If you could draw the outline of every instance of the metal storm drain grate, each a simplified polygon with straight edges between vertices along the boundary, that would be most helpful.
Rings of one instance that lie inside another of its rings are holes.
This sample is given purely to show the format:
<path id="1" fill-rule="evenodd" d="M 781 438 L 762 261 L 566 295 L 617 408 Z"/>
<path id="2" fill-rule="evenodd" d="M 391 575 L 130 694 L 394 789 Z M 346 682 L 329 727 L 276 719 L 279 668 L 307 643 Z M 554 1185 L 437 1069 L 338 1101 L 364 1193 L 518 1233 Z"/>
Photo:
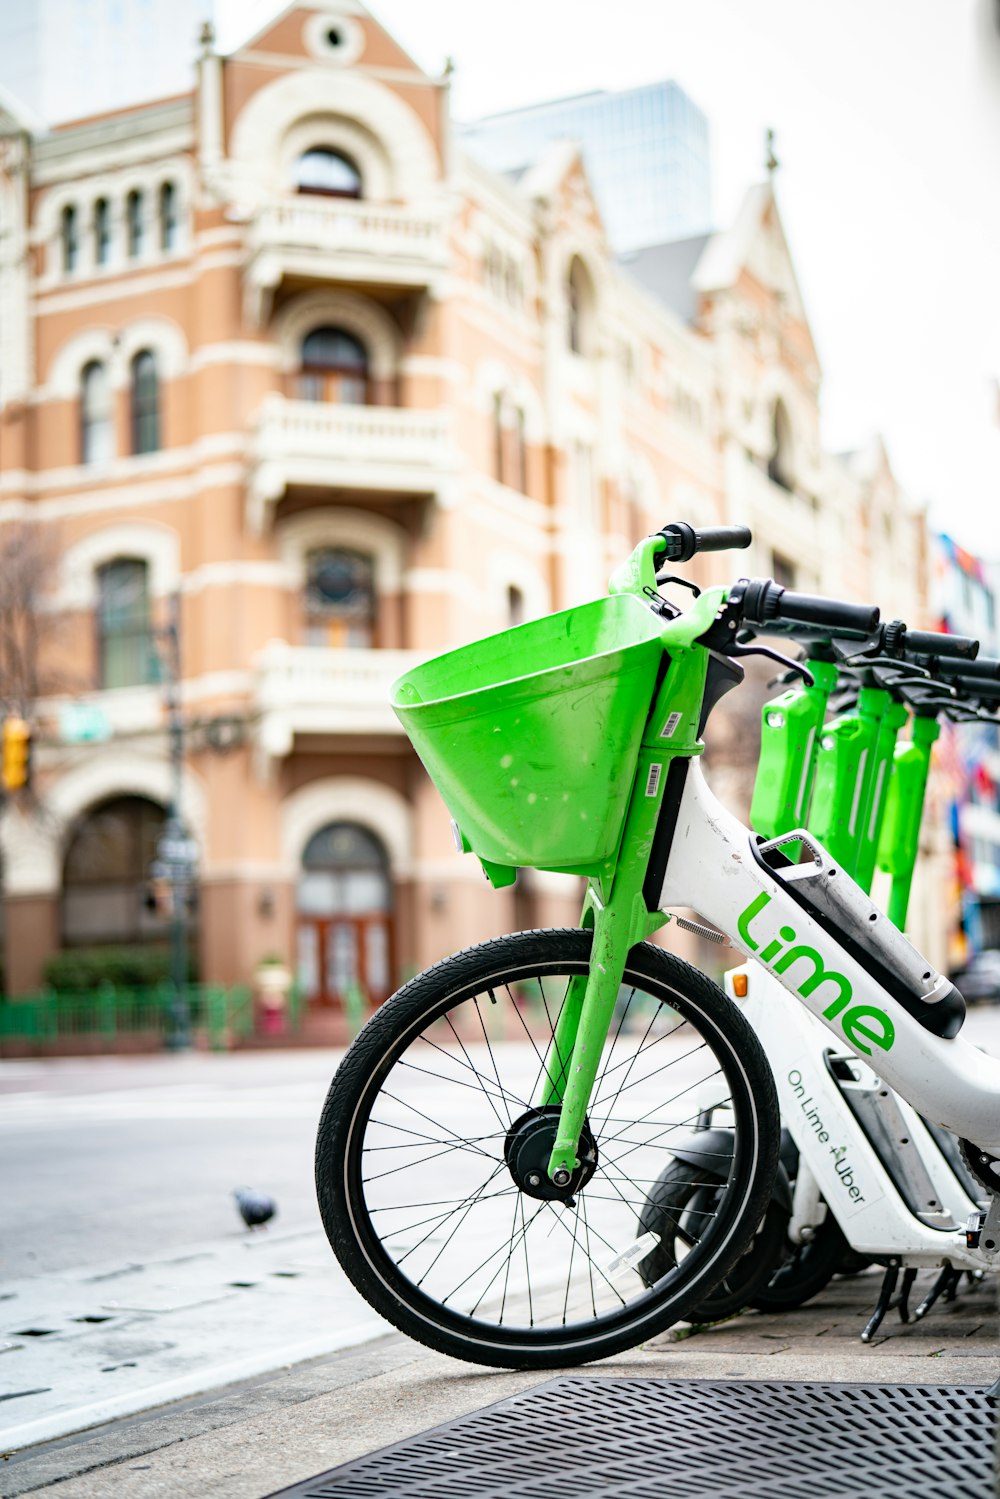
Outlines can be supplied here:
<path id="1" fill-rule="evenodd" d="M 994 1408 L 977 1387 L 687 1381 L 562 1377 L 283 1490 L 269 1499 L 551 1499 L 555 1492 L 572 1499 L 776 1499 L 940 1499 L 944 1493 L 993 1493 Z"/>

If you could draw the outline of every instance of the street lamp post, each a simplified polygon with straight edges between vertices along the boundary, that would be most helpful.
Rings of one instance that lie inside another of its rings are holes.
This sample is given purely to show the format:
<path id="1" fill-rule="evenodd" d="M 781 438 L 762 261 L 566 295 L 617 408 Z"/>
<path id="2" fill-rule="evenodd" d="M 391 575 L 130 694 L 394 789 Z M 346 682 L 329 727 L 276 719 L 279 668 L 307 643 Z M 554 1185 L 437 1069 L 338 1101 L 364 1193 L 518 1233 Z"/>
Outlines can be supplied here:
<path id="1" fill-rule="evenodd" d="M 168 623 L 158 632 L 165 646 L 162 658 L 165 669 L 165 704 L 167 709 L 171 773 L 171 798 L 167 820 L 157 845 L 157 857 L 152 870 L 154 877 L 164 878 L 169 885 L 171 908 L 170 940 L 172 997 L 166 1047 L 177 1052 L 191 1046 L 190 1010 L 187 997 L 187 902 L 195 854 L 182 817 L 184 749 L 184 723 L 180 698 L 181 663 L 180 650 L 180 599 L 176 594 L 170 598 Z"/>

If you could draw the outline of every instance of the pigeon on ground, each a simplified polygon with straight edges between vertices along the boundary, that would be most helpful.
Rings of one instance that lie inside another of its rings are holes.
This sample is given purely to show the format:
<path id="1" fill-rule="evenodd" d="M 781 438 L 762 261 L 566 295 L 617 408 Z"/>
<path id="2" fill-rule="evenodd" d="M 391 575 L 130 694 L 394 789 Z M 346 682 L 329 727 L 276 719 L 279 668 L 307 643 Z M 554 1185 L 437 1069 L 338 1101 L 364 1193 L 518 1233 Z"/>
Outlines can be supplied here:
<path id="1" fill-rule="evenodd" d="M 239 1211 L 247 1227 L 251 1229 L 265 1224 L 277 1214 L 277 1203 L 266 1194 L 243 1187 L 234 1190 L 233 1195 L 236 1200 Z"/>

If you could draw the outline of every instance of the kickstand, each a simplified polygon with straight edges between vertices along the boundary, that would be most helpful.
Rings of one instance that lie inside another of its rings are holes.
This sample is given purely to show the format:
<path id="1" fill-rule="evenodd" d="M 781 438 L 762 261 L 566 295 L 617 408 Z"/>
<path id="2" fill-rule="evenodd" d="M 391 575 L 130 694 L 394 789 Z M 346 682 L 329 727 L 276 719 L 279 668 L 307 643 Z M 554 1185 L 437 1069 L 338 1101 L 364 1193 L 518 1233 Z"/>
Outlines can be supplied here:
<path id="1" fill-rule="evenodd" d="M 904 1273 L 899 1296 L 893 1301 L 893 1295 L 899 1275 L 899 1262 L 891 1262 L 886 1271 L 876 1305 L 871 1317 L 861 1334 L 861 1342 L 868 1343 L 879 1328 L 887 1312 L 894 1308 L 898 1308 L 901 1320 L 905 1323 L 910 1320 L 909 1305 L 909 1295 L 917 1273 L 915 1268 L 907 1269 Z"/>
<path id="2" fill-rule="evenodd" d="M 915 1310 L 914 1315 L 915 1320 L 919 1320 L 926 1316 L 940 1296 L 944 1296 L 945 1301 L 953 1301 L 961 1279 L 962 1271 L 951 1266 L 945 1266 L 940 1272 L 929 1292 Z"/>

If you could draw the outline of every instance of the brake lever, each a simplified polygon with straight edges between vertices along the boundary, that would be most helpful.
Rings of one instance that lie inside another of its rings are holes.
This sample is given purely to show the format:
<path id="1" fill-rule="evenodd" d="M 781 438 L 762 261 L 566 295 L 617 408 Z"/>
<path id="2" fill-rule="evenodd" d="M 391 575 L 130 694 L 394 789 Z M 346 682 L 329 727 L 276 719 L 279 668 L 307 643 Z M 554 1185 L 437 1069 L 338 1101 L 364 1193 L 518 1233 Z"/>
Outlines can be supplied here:
<path id="1" fill-rule="evenodd" d="M 670 573 L 659 572 L 655 574 L 655 582 L 660 586 L 670 583 L 674 583 L 690 590 L 696 598 L 700 597 L 702 590 L 692 581 Z"/>
<path id="2" fill-rule="evenodd" d="M 955 695 L 949 685 L 933 677 L 923 668 L 911 669 L 908 663 L 892 661 L 882 665 L 877 665 L 872 668 L 872 676 L 876 686 L 906 700 L 908 695 L 905 689 L 918 690 L 925 688 L 935 693 Z"/>
<path id="3" fill-rule="evenodd" d="M 815 686 L 815 678 L 804 666 L 767 647 L 761 646 L 748 647 L 736 641 L 730 641 L 724 653 L 731 657 L 763 656 L 784 667 L 787 674 L 793 674 L 801 678 L 807 686 Z"/>
<path id="4" fill-rule="evenodd" d="M 873 670 L 876 676 L 890 672 L 894 673 L 893 680 L 913 679 L 932 682 L 936 685 L 945 686 L 949 685 L 941 679 L 933 676 L 928 669 L 918 664 L 895 658 L 885 658 L 873 665 Z"/>

